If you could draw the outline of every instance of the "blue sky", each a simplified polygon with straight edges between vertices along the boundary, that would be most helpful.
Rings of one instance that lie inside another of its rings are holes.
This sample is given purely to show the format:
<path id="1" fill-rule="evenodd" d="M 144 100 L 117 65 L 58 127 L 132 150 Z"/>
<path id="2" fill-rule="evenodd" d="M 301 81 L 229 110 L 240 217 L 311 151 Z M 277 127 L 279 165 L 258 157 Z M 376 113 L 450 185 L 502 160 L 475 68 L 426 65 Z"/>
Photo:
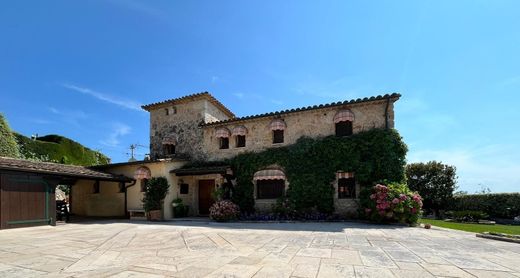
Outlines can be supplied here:
<path id="1" fill-rule="evenodd" d="M 494 192 L 519 191 L 520 181 L 519 143 L 520 97 L 520 1 L 322 1 L 150 1 L 126 0 L 94 1 L 4 1 L 0 5 L 0 111 L 6 115 L 13 129 L 23 134 L 61 134 L 108 155 L 116 162 L 127 161 L 128 145 L 136 143 L 148 146 L 149 126 L 148 114 L 139 109 L 140 105 L 208 90 L 239 116 L 394 92 L 404 95 L 396 105 L 396 125 L 409 147 L 408 161 L 438 160 L 457 166 L 460 189 L 473 192 L 487 186 Z M 138 158 L 149 151 L 142 147 L 138 152 Z"/>

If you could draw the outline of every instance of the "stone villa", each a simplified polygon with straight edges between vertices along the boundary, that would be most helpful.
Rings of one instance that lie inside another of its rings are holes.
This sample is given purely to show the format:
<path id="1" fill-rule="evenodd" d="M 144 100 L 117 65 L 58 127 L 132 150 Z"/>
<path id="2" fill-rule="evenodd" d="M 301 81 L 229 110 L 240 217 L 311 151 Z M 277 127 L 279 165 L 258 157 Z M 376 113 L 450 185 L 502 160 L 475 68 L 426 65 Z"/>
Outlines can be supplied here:
<path id="1" fill-rule="evenodd" d="M 204 92 L 142 106 L 150 115 L 150 158 L 146 160 L 98 166 L 97 170 L 133 179 L 133 182 L 78 180 L 72 188 L 71 199 L 72 212 L 78 215 L 91 216 L 123 216 L 142 209 L 143 188 L 148 178 L 162 176 L 167 178 L 171 187 L 165 202 L 164 218 L 172 218 L 172 211 L 169 205 L 175 198 L 181 198 L 185 204 L 190 205 L 190 215 L 206 215 L 212 202 L 211 192 L 233 177 L 233 170 L 228 167 L 212 167 L 192 169 L 181 169 L 184 165 L 194 160 L 213 161 L 231 157 L 244 152 L 256 152 L 267 149 L 293 144 L 302 136 L 315 138 L 333 135 L 346 136 L 374 128 L 394 128 L 394 102 L 400 98 L 400 94 L 394 94 L 313 106 L 244 117 L 237 117 L 211 94 Z M 255 206 L 256 210 L 268 210 L 278 197 L 282 196 L 291 183 L 286 178 L 283 169 L 274 165 L 265 169 L 258 169 L 253 178 Z M 334 200 L 336 211 L 340 213 L 356 210 L 359 188 L 353 172 L 338 172 L 333 183 L 335 190 Z"/>

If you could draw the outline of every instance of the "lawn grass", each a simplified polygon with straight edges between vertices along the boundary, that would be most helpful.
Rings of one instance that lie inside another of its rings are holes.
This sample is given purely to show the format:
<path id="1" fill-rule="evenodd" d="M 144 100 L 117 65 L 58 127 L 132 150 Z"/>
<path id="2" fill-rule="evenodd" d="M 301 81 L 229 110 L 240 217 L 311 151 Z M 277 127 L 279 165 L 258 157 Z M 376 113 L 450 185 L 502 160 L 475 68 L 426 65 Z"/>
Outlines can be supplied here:
<path id="1" fill-rule="evenodd" d="M 442 220 L 420 219 L 419 222 L 422 223 L 429 223 L 433 226 L 435 226 L 452 229 L 465 231 L 478 233 L 487 232 L 492 232 L 509 234 L 520 235 L 520 226 L 506 225 L 494 224 L 496 225 L 475 224 L 471 224 L 452 222 L 446 222 Z"/>

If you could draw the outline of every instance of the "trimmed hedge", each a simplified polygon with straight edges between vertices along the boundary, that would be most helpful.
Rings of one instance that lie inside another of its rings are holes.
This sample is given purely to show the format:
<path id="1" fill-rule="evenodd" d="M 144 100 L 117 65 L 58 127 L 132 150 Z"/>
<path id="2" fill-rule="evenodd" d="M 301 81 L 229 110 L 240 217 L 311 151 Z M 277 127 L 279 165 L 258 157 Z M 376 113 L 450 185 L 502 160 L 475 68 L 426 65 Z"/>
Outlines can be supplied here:
<path id="1" fill-rule="evenodd" d="M 30 159 L 43 161 L 47 161 L 65 164 L 69 164 L 86 166 L 107 164 L 110 163 L 110 159 L 101 153 L 85 147 L 79 143 L 65 137 L 57 135 L 49 135 L 40 137 L 36 140 L 33 140 L 23 135 L 15 133 L 15 136 L 20 149 L 21 155 L 26 159 Z"/>
<path id="2" fill-rule="evenodd" d="M 6 119 L 4 117 L 0 112 L 0 156 L 10 157 L 14 158 L 18 158 L 20 154 L 18 148 L 14 135 L 9 126 Z"/>
<path id="3" fill-rule="evenodd" d="M 492 218 L 506 218 L 511 219 L 520 215 L 520 193 L 494 193 L 490 194 L 476 194 L 455 196 L 450 209 L 457 211 L 482 211 L 489 215 Z"/>
<path id="4" fill-rule="evenodd" d="M 322 213 L 332 213 L 334 209 L 333 197 L 334 189 L 331 183 L 335 178 L 335 173 L 340 170 L 350 172 L 355 172 L 355 177 L 358 183 L 363 186 L 371 186 L 378 182 L 385 180 L 389 182 L 404 182 L 404 173 L 405 159 L 407 148 L 397 130 L 374 129 L 346 137 L 331 136 L 315 139 L 305 137 L 301 138 L 294 144 L 286 147 L 272 148 L 256 153 L 245 153 L 224 161 L 210 163 L 210 165 L 228 164 L 232 166 L 237 179 L 232 198 L 234 203 L 239 205 L 243 212 L 254 212 L 253 184 L 252 182 L 254 173 L 271 165 L 275 164 L 283 168 L 290 185 L 286 195 L 298 211 L 309 209 L 314 209 Z M 185 166 L 186 168 L 209 165 L 207 163 L 200 162 Z"/>

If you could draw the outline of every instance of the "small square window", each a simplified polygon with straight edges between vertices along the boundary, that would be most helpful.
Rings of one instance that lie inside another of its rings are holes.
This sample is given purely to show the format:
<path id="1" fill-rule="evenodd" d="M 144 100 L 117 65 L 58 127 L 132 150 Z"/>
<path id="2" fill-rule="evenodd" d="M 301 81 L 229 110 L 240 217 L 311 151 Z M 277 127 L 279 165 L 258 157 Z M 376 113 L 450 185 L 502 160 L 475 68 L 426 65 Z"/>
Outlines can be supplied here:
<path id="1" fill-rule="evenodd" d="M 189 192 L 189 185 L 185 183 L 181 184 L 180 185 L 180 194 L 188 194 Z"/>
<path id="2" fill-rule="evenodd" d="M 245 135 L 237 135 L 236 138 L 236 145 L 237 149 L 239 147 L 245 147 L 246 145 L 246 139 Z"/>
<path id="3" fill-rule="evenodd" d="M 222 149 L 229 149 L 229 138 L 227 137 L 221 137 L 220 140 L 219 145 L 221 150 Z"/>
<path id="4" fill-rule="evenodd" d="M 175 145 L 171 144 L 164 144 L 163 146 L 164 150 L 164 154 L 167 155 L 171 155 L 175 154 Z"/>
<path id="5" fill-rule="evenodd" d="M 279 143 L 283 143 L 284 141 L 284 130 L 273 130 L 273 144 Z"/>
<path id="6" fill-rule="evenodd" d="M 165 115 L 169 115 L 169 110 L 170 109 L 166 108 L 163 110 L 165 111 Z"/>

